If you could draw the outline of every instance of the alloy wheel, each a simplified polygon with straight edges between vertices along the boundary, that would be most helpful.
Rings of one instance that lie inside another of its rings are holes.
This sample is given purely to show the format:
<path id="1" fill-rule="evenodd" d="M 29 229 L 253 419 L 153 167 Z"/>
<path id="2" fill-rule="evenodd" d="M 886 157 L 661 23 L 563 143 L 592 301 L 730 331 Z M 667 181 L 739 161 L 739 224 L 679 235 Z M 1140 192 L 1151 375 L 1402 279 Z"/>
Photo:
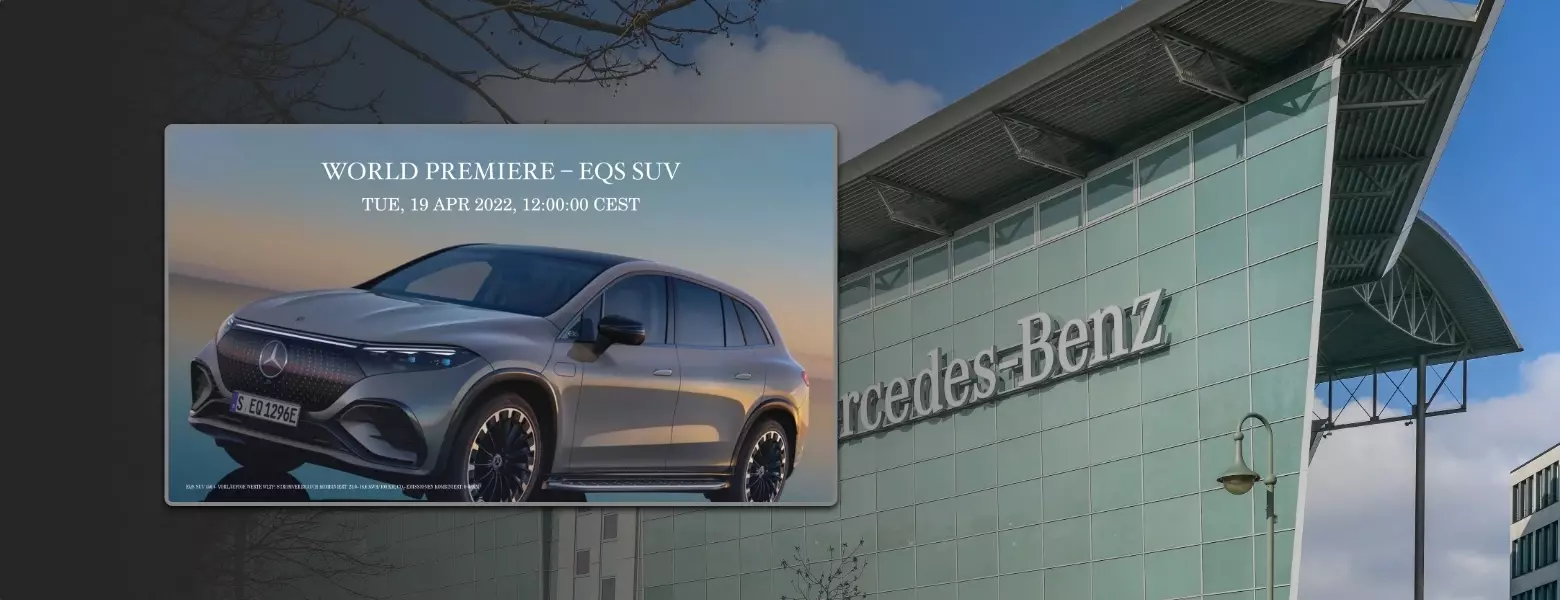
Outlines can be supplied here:
<path id="1" fill-rule="evenodd" d="M 535 466 L 537 432 L 531 419 L 521 410 L 514 408 L 503 408 L 490 415 L 477 430 L 468 452 L 466 483 L 468 497 L 474 502 L 517 502 L 525 497 Z"/>
<path id="2" fill-rule="evenodd" d="M 783 486 L 787 465 L 787 452 L 785 438 L 779 431 L 769 430 L 761 435 L 747 458 L 744 497 L 747 502 L 778 502 Z"/>

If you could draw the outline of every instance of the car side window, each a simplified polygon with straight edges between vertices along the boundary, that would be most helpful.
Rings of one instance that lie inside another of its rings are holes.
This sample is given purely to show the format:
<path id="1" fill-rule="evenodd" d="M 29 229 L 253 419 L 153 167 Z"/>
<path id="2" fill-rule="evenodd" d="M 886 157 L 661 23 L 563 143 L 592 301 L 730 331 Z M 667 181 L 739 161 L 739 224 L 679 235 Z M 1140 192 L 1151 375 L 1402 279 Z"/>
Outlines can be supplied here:
<path id="1" fill-rule="evenodd" d="M 704 286 L 678 279 L 674 281 L 674 342 L 678 345 L 712 347 L 724 347 L 726 339 L 722 303 L 722 296 L 719 292 Z"/>
<path id="2" fill-rule="evenodd" d="M 741 347 L 746 345 L 743 333 L 735 307 L 733 299 L 728 296 L 722 295 L 722 301 L 724 318 L 725 342 L 726 347 Z"/>
<path id="3" fill-rule="evenodd" d="M 667 279 L 658 275 L 635 275 L 616 282 L 604 294 L 601 316 L 621 316 L 640 322 L 646 327 L 646 344 L 665 344 L 667 340 L 668 325 L 667 296 Z"/>
<path id="4" fill-rule="evenodd" d="M 751 346 L 760 346 L 772 344 L 773 340 L 754 311 L 747 304 L 740 302 L 734 302 L 740 323 L 744 333 L 746 345 Z"/>
<path id="5" fill-rule="evenodd" d="M 578 315 L 562 335 L 562 339 L 569 340 L 579 340 L 583 336 L 588 337 L 587 332 L 592 328 L 597 327 L 602 309 L 602 298 L 598 296 Z"/>

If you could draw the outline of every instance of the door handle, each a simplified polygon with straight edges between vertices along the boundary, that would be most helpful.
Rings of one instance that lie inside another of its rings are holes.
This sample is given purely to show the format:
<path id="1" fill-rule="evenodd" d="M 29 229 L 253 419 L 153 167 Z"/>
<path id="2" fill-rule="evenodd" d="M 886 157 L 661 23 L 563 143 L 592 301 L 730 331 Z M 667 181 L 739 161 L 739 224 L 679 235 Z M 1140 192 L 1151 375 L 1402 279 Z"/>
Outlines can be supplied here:
<path id="1" fill-rule="evenodd" d="M 673 371 L 670 369 L 661 369 L 653 372 L 652 374 L 655 376 L 660 376 L 664 377 L 673 375 Z"/>
<path id="2" fill-rule="evenodd" d="M 740 373 L 735 376 L 735 379 L 742 380 L 750 380 L 753 376 L 749 373 Z"/>

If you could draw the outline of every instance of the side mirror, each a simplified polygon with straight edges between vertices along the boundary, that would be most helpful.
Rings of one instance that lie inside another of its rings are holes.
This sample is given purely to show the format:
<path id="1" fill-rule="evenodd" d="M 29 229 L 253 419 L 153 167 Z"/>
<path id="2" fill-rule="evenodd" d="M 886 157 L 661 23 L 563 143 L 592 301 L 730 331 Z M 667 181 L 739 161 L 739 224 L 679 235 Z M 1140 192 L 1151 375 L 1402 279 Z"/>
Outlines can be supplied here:
<path id="1" fill-rule="evenodd" d="M 597 327 L 597 338 L 596 345 L 598 352 L 603 351 L 611 344 L 642 345 L 646 341 L 647 333 L 645 325 L 633 319 L 617 315 L 608 315 L 601 318 Z"/>

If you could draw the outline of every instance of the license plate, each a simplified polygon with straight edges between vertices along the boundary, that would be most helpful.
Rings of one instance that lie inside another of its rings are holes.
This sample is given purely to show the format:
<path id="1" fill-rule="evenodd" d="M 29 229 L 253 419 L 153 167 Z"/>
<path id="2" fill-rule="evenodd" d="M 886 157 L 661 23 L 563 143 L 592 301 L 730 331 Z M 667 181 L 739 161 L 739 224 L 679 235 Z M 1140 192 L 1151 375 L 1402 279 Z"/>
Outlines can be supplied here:
<path id="1" fill-rule="evenodd" d="M 297 426 L 300 410 L 299 405 L 242 393 L 234 393 L 229 409 L 233 413 L 290 426 Z"/>

